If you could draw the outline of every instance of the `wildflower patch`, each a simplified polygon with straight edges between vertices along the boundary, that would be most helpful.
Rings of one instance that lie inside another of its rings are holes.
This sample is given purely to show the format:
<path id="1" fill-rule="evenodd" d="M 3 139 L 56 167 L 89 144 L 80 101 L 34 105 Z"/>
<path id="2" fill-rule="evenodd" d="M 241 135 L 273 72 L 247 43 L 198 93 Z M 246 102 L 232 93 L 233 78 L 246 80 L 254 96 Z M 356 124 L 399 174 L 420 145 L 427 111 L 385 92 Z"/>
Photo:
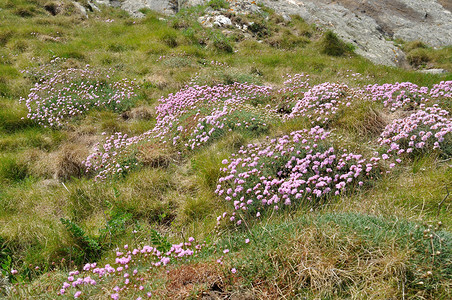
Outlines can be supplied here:
<path id="1" fill-rule="evenodd" d="M 230 161 L 224 160 L 226 167 L 222 169 L 224 176 L 219 179 L 216 193 L 231 204 L 234 211 L 228 219 L 240 225 L 242 221 L 242 215 L 259 217 L 268 207 L 276 210 L 293 204 L 308 203 L 315 204 L 339 194 L 347 189 L 360 186 L 378 172 L 378 163 L 381 158 L 377 156 L 367 159 L 360 155 L 335 146 L 328 140 L 329 132 L 317 126 L 307 130 L 295 131 L 279 138 L 269 139 L 265 143 L 252 144 L 242 147 L 237 154 L 233 154 Z M 228 214 L 224 214 L 218 218 L 218 222 Z"/>

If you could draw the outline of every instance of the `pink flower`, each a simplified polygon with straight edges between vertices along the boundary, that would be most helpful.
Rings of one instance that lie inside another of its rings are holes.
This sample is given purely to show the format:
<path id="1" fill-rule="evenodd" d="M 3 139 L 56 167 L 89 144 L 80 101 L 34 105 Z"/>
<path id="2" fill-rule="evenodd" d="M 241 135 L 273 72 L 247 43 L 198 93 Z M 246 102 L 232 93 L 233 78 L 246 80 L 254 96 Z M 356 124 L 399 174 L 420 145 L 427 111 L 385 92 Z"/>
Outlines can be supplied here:
<path id="1" fill-rule="evenodd" d="M 235 268 L 232 268 L 231 271 L 234 275 L 237 271 Z"/>
<path id="2" fill-rule="evenodd" d="M 83 293 L 81 291 L 77 291 L 74 295 L 74 299 L 75 298 L 81 297 L 79 296 Z"/>

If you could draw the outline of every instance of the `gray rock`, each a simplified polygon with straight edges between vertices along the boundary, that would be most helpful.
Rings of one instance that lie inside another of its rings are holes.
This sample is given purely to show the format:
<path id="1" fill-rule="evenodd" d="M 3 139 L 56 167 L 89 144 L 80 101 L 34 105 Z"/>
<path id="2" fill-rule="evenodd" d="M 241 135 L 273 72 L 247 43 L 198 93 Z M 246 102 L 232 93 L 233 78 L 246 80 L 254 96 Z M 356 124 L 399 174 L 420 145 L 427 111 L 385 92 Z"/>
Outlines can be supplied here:
<path id="1" fill-rule="evenodd" d="M 91 1 L 87 1 L 87 2 L 89 6 L 94 12 L 94 10 L 99 11 L 101 10 L 94 4 L 95 3 Z"/>
<path id="2" fill-rule="evenodd" d="M 285 22 L 289 22 L 293 19 L 288 15 L 283 13 L 282 16 Z"/>
<path id="3" fill-rule="evenodd" d="M 74 6 L 79 12 L 83 17 L 88 18 L 88 14 L 87 13 L 86 8 L 79 3 L 74 1 L 72 1 L 72 3 Z"/>
<path id="4" fill-rule="evenodd" d="M 422 73 L 438 75 L 448 73 L 446 70 L 442 69 L 426 69 L 418 71 Z"/>

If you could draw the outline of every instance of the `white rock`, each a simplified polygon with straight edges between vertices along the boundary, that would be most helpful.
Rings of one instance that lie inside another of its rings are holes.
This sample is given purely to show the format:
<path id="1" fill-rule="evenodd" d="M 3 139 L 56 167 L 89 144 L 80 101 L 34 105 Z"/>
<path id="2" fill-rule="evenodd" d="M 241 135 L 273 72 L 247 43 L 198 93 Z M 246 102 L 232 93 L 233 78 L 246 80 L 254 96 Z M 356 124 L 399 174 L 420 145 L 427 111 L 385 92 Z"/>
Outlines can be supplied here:
<path id="1" fill-rule="evenodd" d="M 232 25 L 232 21 L 227 17 L 223 15 L 217 15 L 219 16 L 215 16 L 214 21 L 213 23 L 221 27 L 231 26 Z"/>

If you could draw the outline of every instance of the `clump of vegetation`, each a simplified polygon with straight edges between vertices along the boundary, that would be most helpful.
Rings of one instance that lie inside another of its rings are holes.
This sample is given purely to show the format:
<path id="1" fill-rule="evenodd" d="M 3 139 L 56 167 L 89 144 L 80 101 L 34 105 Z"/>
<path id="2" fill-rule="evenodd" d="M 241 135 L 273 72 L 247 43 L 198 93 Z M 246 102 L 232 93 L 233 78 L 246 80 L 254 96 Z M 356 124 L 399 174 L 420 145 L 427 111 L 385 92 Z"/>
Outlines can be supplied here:
<path id="1" fill-rule="evenodd" d="M 226 37 L 222 34 L 215 34 L 211 36 L 211 45 L 212 49 L 220 53 L 233 53 L 234 49 L 233 46 L 227 37 Z"/>
<path id="2" fill-rule="evenodd" d="M 295 35 L 288 30 L 286 30 L 280 35 L 276 35 L 271 38 L 268 39 L 267 42 L 268 43 L 275 48 L 286 49 L 290 50 L 299 47 L 303 47 L 311 41 L 307 38 L 302 36 L 300 37 Z"/>
<path id="3" fill-rule="evenodd" d="M 38 79 L 38 83 L 31 89 L 27 99 L 21 99 L 27 106 L 29 113 L 27 117 L 38 122 L 40 124 L 53 127 L 63 126 L 67 120 L 84 114 L 91 109 L 107 109 L 118 112 L 123 112 L 131 107 L 135 95 L 134 88 L 134 82 L 127 79 L 115 82 L 111 80 L 110 75 L 104 75 L 100 72 L 90 69 L 88 65 L 85 69 L 74 69 L 72 68 L 54 73 L 46 73 L 43 77 Z"/>
<path id="4" fill-rule="evenodd" d="M 216 10 L 223 9 L 228 9 L 230 6 L 228 2 L 224 0 L 210 0 L 207 4 L 207 5 Z"/>
<path id="5" fill-rule="evenodd" d="M 324 33 L 321 41 L 320 42 L 320 49 L 321 53 L 331 56 L 342 56 L 348 53 L 352 53 L 353 51 L 352 47 L 348 45 L 339 39 L 335 33 L 329 30 Z"/>
<path id="6" fill-rule="evenodd" d="M 407 59 L 408 61 L 412 66 L 417 67 L 423 66 L 431 60 L 430 58 L 427 50 L 423 48 L 418 48 L 411 50 L 407 55 Z"/>

